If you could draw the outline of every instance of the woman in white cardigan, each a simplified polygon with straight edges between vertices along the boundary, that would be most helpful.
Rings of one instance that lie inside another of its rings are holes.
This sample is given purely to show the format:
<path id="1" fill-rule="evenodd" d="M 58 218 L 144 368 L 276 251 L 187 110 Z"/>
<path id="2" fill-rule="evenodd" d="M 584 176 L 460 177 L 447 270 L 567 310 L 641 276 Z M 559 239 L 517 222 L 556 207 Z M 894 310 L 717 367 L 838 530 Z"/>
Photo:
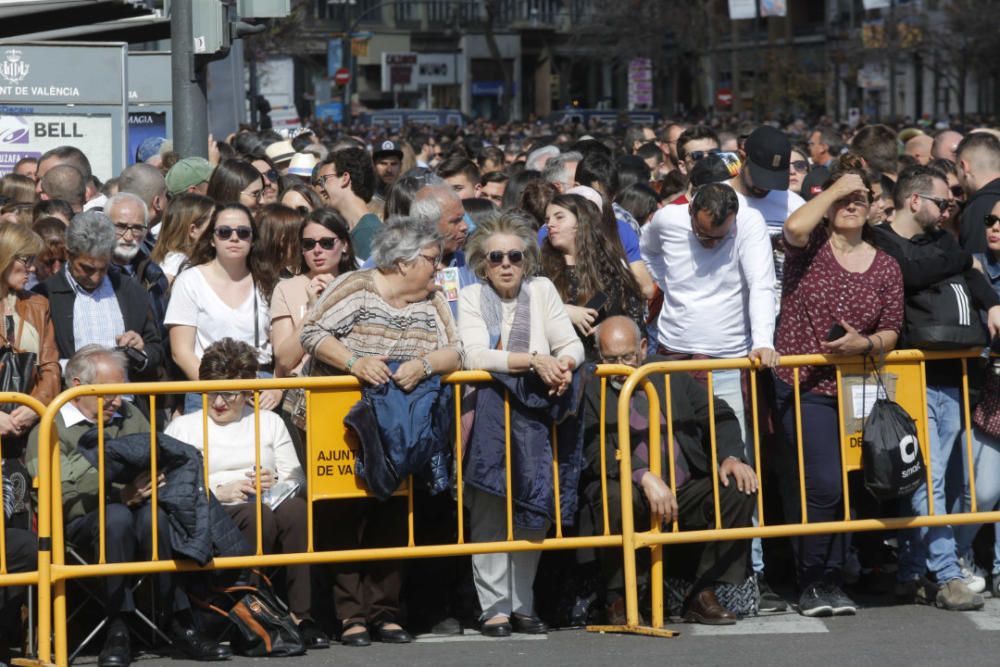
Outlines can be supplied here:
<path id="1" fill-rule="evenodd" d="M 539 264 L 539 253 L 531 223 L 519 213 L 505 212 L 488 219 L 480 225 L 466 248 L 467 262 L 482 282 L 463 288 L 459 297 L 458 320 L 459 334 L 466 352 L 465 368 L 512 374 L 535 372 L 554 396 L 561 394 L 569 387 L 574 369 L 584 361 L 584 350 L 555 286 L 545 277 L 533 277 Z M 483 610 L 481 631 L 485 636 L 507 637 L 512 631 L 537 634 L 547 632 L 545 624 L 534 614 L 532 589 L 540 552 L 521 552 L 478 555 L 472 558 L 476 589 Z M 471 537 L 474 542 L 501 541 L 506 538 L 506 505 L 504 499 L 469 487 L 464 495 L 471 509 Z M 545 531 L 517 528 L 515 539 L 541 540 Z"/>

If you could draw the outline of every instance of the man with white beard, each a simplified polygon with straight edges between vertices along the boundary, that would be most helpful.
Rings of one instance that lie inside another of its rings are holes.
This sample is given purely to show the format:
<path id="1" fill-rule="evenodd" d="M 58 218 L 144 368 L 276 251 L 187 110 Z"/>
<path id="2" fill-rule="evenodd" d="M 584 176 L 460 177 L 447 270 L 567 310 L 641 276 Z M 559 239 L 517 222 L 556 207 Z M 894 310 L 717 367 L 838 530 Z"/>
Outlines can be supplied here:
<path id="1" fill-rule="evenodd" d="M 159 265 L 152 261 L 144 244 L 149 228 L 149 209 L 140 197 L 129 192 L 120 192 L 107 200 L 104 213 L 111 219 L 115 229 L 115 244 L 112 254 L 112 270 L 117 270 L 136 279 L 148 293 L 157 323 L 164 321 L 166 303 L 166 294 L 169 284 L 163 271 Z"/>

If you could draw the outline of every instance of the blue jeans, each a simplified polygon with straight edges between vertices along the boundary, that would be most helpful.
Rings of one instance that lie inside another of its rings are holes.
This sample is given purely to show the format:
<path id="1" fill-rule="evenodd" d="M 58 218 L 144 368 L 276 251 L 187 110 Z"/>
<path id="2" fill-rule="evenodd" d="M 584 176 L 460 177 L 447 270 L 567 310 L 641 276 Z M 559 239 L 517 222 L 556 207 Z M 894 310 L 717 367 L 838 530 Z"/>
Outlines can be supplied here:
<path id="1" fill-rule="evenodd" d="M 972 434 L 972 453 L 974 464 L 977 508 L 978 512 L 993 511 L 1000 507 L 1000 441 L 988 435 L 976 427 Z M 982 524 L 968 524 L 954 527 L 958 553 L 964 555 L 971 551 L 974 538 Z M 994 525 L 995 538 L 993 564 L 993 572 L 1000 571 L 1000 522 Z M 959 446 L 964 446 L 964 439 Z"/>
<path id="2" fill-rule="evenodd" d="M 713 371 L 713 388 L 715 397 L 724 401 L 735 413 L 740 426 L 741 435 L 745 444 L 745 456 L 749 465 L 755 468 L 755 450 L 753 445 L 752 434 L 748 428 L 741 381 L 741 370 L 736 370 Z M 760 538 L 753 538 L 751 552 L 752 567 L 755 573 L 763 573 L 764 566 L 762 542 Z M 756 508 L 753 517 L 753 524 L 758 525 Z"/>
<path id="3" fill-rule="evenodd" d="M 936 515 L 947 514 L 949 510 L 946 495 L 947 468 L 958 436 L 962 429 L 962 414 L 961 390 L 956 387 L 927 385 L 928 430 L 934 511 Z M 925 571 L 935 573 L 939 585 L 962 577 L 958 561 L 954 529 L 950 526 L 899 530 L 900 553 L 897 577 L 900 581 L 912 580 L 924 575 Z M 914 516 L 928 516 L 928 495 L 927 484 L 922 484 L 910 498 L 910 508 Z"/>

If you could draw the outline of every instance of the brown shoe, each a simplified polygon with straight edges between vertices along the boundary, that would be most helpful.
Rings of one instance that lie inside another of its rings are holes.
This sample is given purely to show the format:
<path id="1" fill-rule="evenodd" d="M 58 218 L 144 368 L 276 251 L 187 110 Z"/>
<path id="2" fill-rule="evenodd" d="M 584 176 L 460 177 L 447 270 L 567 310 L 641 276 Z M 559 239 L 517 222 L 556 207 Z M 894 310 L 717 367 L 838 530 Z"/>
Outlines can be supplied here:
<path id="1" fill-rule="evenodd" d="M 608 625 L 623 626 L 627 624 L 626 605 L 625 597 L 618 597 L 611 603 L 606 606 L 606 620 Z"/>
<path id="2" fill-rule="evenodd" d="M 685 622 L 713 625 L 730 625 L 736 623 L 737 617 L 723 606 L 719 602 L 713 589 L 707 587 L 689 598 L 684 616 Z"/>

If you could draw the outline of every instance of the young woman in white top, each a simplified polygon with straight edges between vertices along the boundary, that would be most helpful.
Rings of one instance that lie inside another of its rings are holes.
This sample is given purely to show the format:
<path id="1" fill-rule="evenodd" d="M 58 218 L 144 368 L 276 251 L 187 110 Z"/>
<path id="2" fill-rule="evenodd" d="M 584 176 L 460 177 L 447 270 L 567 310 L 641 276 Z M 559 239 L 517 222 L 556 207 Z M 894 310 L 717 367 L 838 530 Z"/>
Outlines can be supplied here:
<path id="1" fill-rule="evenodd" d="M 211 198 L 195 193 L 182 193 L 171 199 L 164 215 L 160 233 L 151 254 L 151 259 L 161 266 L 171 284 L 204 231 L 213 213 L 215 203 Z"/>
<path id="2" fill-rule="evenodd" d="M 199 380 L 199 366 L 202 355 L 209 345 L 225 337 L 230 337 L 247 343 L 256 349 L 262 376 L 270 376 L 273 368 L 269 332 L 270 320 L 269 305 L 259 288 L 260 282 L 268 282 L 252 249 L 256 233 L 255 222 L 249 210 L 241 204 L 232 203 L 218 206 L 191 254 L 189 266 L 181 271 L 173 283 L 164 323 L 168 327 L 172 357 L 187 379 Z M 282 393 L 273 390 L 261 393 L 261 406 L 268 411 L 277 405 Z M 201 395 L 189 394 L 185 404 L 186 412 L 201 408 Z"/>

